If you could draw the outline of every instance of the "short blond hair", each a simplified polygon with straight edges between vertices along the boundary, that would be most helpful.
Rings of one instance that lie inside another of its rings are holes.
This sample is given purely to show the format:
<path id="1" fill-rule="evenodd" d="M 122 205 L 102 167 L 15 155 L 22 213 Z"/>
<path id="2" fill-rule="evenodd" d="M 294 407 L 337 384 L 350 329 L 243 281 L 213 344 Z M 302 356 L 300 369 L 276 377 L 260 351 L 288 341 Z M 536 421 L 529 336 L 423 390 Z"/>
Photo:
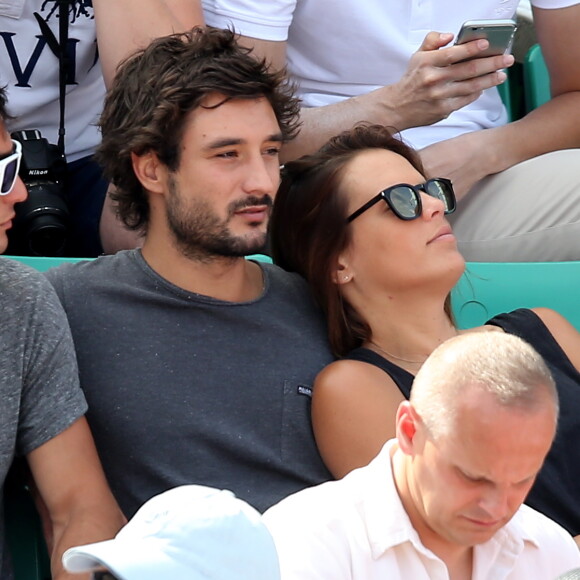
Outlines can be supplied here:
<path id="1" fill-rule="evenodd" d="M 558 396 L 553 378 L 544 360 L 533 347 L 519 337 L 499 332 L 471 332 L 450 339 L 435 349 L 419 371 L 413 383 L 410 401 L 432 436 L 436 438 L 449 433 L 454 424 L 461 395 L 468 388 L 477 388 L 492 395 L 499 406 L 533 412 L 545 407 L 546 394 L 553 403 L 556 421 L 559 410 Z"/>

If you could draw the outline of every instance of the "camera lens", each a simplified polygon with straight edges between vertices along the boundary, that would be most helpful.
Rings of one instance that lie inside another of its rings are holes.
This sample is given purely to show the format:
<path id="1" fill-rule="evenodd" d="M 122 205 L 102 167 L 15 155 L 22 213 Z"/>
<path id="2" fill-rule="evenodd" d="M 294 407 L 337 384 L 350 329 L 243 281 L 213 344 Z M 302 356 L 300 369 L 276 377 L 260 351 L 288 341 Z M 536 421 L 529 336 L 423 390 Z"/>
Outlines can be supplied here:
<path id="1" fill-rule="evenodd" d="M 25 130 L 12 133 L 12 137 L 22 143 L 22 160 L 20 168 L 20 175 L 28 190 L 28 198 L 15 206 L 16 215 L 12 229 L 8 233 L 9 242 L 7 253 L 17 255 L 46 256 L 52 257 L 64 255 L 70 229 L 70 216 L 64 197 L 63 185 L 66 173 L 66 161 L 64 155 L 56 146 L 49 143 L 38 130 Z"/>
<path id="2" fill-rule="evenodd" d="M 14 246 L 8 249 L 9 253 L 36 256 L 58 256 L 64 253 L 69 231 L 69 213 L 64 201 L 58 193 L 53 192 L 54 184 L 28 184 L 29 195 L 27 199 L 16 206 L 16 217 L 14 221 L 14 228 L 19 234 L 14 240 Z"/>
<path id="3" fill-rule="evenodd" d="M 37 256 L 51 256 L 51 257 L 63 255 L 65 248 L 67 236 L 66 226 L 54 220 L 54 216 L 46 215 L 42 215 L 37 217 L 28 229 L 27 241 L 30 255 Z"/>

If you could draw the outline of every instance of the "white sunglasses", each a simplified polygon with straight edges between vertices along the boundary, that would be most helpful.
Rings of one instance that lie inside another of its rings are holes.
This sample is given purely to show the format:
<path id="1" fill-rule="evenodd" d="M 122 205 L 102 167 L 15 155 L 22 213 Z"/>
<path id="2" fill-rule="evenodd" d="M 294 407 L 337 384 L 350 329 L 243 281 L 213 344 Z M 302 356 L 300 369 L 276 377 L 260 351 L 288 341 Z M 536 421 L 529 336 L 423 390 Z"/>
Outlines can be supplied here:
<path id="1" fill-rule="evenodd" d="M 18 176 L 22 154 L 22 146 L 20 142 L 12 139 L 13 148 L 13 152 L 0 160 L 0 195 L 4 196 L 9 194 L 12 190 L 16 182 Z"/>

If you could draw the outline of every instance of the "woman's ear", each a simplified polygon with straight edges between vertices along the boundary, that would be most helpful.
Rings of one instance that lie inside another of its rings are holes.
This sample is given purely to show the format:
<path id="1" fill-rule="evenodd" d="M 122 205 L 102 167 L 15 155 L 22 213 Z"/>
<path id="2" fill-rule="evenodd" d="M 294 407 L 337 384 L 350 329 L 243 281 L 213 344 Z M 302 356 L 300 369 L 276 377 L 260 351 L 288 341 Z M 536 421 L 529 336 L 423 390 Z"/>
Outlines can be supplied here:
<path id="1" fill-rule="evenodd" d="M 337 261 L 336 267 L 332 274 L 332 279 L 335 284 L 340 285 L 345 284 L 349 282 L 353 279 L 353 274 L 350 267 L 349 268 L 348 262 L 342 254 Z"/>
<path id="2" fill-rule="evenodd" d="M 136 176 L 146 191 L 153 193 L 165 193 L 167 190 L 167 167 L 162 163 L 154 152 L 148 152 L 142 155 L 131 153 L 131 157 L 133 169 Z"/>

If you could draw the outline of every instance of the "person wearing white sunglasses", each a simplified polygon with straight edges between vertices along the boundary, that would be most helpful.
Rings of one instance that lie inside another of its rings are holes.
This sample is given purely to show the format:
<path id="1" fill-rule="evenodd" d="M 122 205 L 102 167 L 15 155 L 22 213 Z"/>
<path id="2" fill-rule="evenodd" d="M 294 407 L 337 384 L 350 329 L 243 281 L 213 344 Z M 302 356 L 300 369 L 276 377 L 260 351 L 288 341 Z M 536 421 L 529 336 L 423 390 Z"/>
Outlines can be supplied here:
<path id="1" fill-rule="evenodd" d="M 4 252 L 8 244 L 7 232 L 10 228 L 15 214 L 14 209 L 14 205 L 25 200 L 27 196 L 27 192 L 24 184 L 18 175 L 19 168 L 22 154 L 20 143 L 11 139 L 5 127 L 3 114 L 5 103 L 2 92 L 2 100 L 0 103 L 0 131 L 0 253 Z"/>
<path id="2" fill-rule="evenodd" d="M 20 468 L 20 458 L 25 457 L 39 497 L 46 508 L 45 530 L 52 563 L 52 577 L 56 580 L 64 580 L 69 577 L 62 566 L 61 557 L 66 548 L 80 543 L 95 542 L 112 537 L 125 521 L 107 485 L 84 414 L 88 407 L 79 385 L 78 372 L 72 340 L 65 315 L 51 286 L 42 274 L 12 259 L 0 257 L 0 401 L 0 494 L 7 488 L 20 487 L 31 482 L 26 475 L 16 477 L 14 470 L 8 478 L 10 485 L 5 485 L 8 473 L 16 460 Z M 15 204 L 26 199 L 28 191 L 18 174 L 22 153 L 20 143 L 11 139 L 6 127 L 6 93 L 0 87 L 0 254 L 5 251 L 8 243 L 7 232 L 13 223 Z M 4 538 L 11 532 L 5 528 L 3 507 L 0 505 L 0 578 L 12 578 L 11 567 Z M 8 505 L 12 497 L 8 491 L 6 499 Z"/>

